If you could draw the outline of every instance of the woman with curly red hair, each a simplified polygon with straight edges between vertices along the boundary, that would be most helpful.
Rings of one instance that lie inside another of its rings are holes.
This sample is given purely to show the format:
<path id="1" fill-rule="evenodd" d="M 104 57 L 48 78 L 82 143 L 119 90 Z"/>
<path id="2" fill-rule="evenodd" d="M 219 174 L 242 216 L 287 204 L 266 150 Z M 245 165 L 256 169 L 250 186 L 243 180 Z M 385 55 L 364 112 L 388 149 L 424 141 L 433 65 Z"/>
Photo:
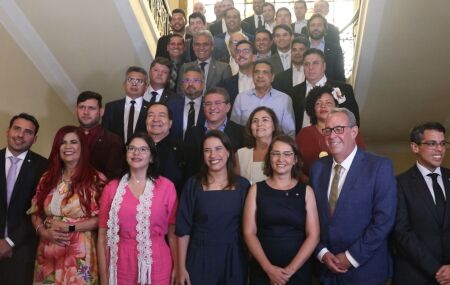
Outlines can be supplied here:
<path id="1" fill-rule="evenodd" d="M 98 223 L 97 215 L 99 210 L 98 198 L 105 183 L 105 177 L 89 164 L 89 152 L 84 137 L 76 126 L 65 126 L 58 130 L 55 136 L 49 159 L 49 167 L 39 183 L 28 214 L 32 214 L 32 221 L 40 240 L 37 252 L 35 267 L 34 284 L 98 284 L 98 274 L 95 242 Z"/>

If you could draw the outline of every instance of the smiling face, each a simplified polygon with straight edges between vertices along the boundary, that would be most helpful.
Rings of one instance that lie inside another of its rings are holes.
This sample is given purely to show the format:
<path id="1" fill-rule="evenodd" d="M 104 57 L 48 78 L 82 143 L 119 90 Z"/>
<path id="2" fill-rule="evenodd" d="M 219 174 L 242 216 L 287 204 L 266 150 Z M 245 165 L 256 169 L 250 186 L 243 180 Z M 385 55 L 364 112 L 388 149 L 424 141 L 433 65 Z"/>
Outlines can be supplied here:
<path id="1" fill-rule="evenodd" d="M 443 161 L 446 152 L 446 148 L 439 145 L 432 147 L 425 144 L 421 144 L 411 143 L 411 147 L 412 151 L 416 154 L 417 159 L 420 164 L 432 172 L 438 167 L 440 167 Z M 421 142 L 431 142 L 433 141 L 439 143 L 445 141 L 445 137 L 443 133 L 439 131 L 430 129 L 431 130 L 425 130 L 422 136 Z"/>
<path id="2" fill-rule="evenodd" d="M 209 37 L 204 35 L 197 35 L 199 36 L 195 36 L 193 44 L 193 49 L 196 56 L 199 61 L 204 61 L 211 57 L 213 50 L 213 44 Z"/>
<path id="3" fill-rule="evenodd" d="M 66 166 L 75 166 L 77 165 L 81 155 L 81 145 L 80 140 L 77 134 L 72 132 L 65 135 L 64 136 L 60 146 L 60 152 L 59 152 L 61 160 Z"/>
<path id="4" fill-rule="evenodd" d="M 257 50 L 258 53 L 264 54 L 268 53 L 271 49 L 273 42 L 270 38 L 270 36 L 266 33 L 257 33 L 255 37 L 255 46 Z"/>
<path id="5" fill-rule="evenodd" d="M 274 41 L 277 47 L 280 51 L 285 52 L 289 51 L 293 37 L 289 32 L 284 29 L 280 28 L 279 28 L 274 31 Z"/>
<path id="6" fill-rule="evenodd" d="M 182 37 L 176 36 L 172 36 L 169 41 L 167 45 L 167 51 L 171 60 L 179 60 L 185 51 L 185 45 L 184 40 Z"/>
<path id="7" fill-rule="evenodd" d="M 271 23 L 276 19 L 274 19 L 275 15 L 275 11 L 272 7 L 271 5 L 267 5 L 262 8 L 262 13 L 264 20 L 264 22 Z"/>
<path id="8" fill-rule="evenodd" d="M 325 137 L 326 144 L 330 152 L 335 160 L 339 163 L 346 159 L 354 149 L 356 145 L 355 139 L 357 135 L 358 131 L 358 127 L 356 126 L 349 127 L 349 120 L 346 114 L 341 112 L 337 113 L 333 113 L 328 116 L 326 120 L 325 127 L 328 128 L 333 128 L 339 126 L 345 126 L 343 134 L 337 134 L 333 130 L 330 135 Z"/>
<path id="9" fill-rule="evenodd" d="M 270 114 L 263 110 L 256 112 L 251 120 L 251 125 L 250 125 L 253 137 L 258 140 L 259 139 L 263 139 L 272 138 L 273 134 L 275 130 L 274 124 Z"/>
<path id="10" fill-rule="evenodd" d="M 236 9 L 230 9 L 226 11 L 225 18 L 225 22 L 227 29 L 228 33 L 232 33 L 240 30 L 241 28 L 241 21 L 239 11 Z"/>
<path id="11" fill-rule="evenodd" d="M 189 21 L 189 28 L 192 34 L 194 34 L 200 31 L 205 29 L 205 22 L 204 24 L 201 18 L 190 18 Z"/>
<path id="12" fill-rule="evenodd" d="M 269 155 L 270 155 L 270 162 L 272 170 L 274 175 L 279 175 L 290 174 L 295 163 L 297 163 L 297 158 L 294 153 L 294 151 L 290 145 L 284 142 L 280 141 L 276 141 L 273 145 Z"/>
<path id="13" fill-rule="evenodd" d="M 230 154 L 219 138 L 215 137 L 209 137 L 204 141 L 203 146 L 203 154 L 204 162 L 210 172 L 219 172 L 226 171 L 226 165 Z"/>
<path id="14" fill-rule="evenodd" d="M 135 138 L 129 143 L 126 155 L 126 160 L 129 166 L 130 170 L 140 170 L 147 169 L 152 161 L 152 157 L 149 145 L 148 145 L 144 139 L 140 138 Z"/>
<path id="15" fill-rule="evenodd" d="M 6 133 L 8 149 L 16 156 L 24 152 L 25 151 L 29 150 L 33 143 L 35 143 L 37 138 L 36 135 L 36 130 L 35 126 L 31 121 L 21 118 L 17 118 L 7 130 Z"/>
<path id="16" fill-rule="evenodd" d="M 174 13 L 171 18 L 170 23 L 170 25 L 173 31 L 177 33 L 183 32 L 185 27 L 186 23 L 184 16 L 182 13 Z"/>
<path id="17" fill-rule="evenodd" d="M 262 5 L 264 4 L 265 0 L 253 0 L 253 10 L 256 15 L 261 15 L 262 11 Z"/>
<path id="18" fill-rule="evenodd" d="M 336 107 L 335 102 L 331 94 L 327 93 L 324 93 L 319 97 L 315 103 L 314 107 L 315 113 L 317 120 L 321 122 L 325 122 L 331 110 L 332 109 Z"/>
<path id="19" fill-rule="evenodd" d="M 291 59 L 293 64 L 297 66 L 301 66 L 303 63 L 303 55 L 307 48 L 304 44 L 300 43 L 294 43 L 293 45 L 292 43 L 291 54 Z"/>
<path id="20" fill-rule="evenodd" d="M 217 93 L 208 93 L 204 98 L 203 106 L 206 119 L 208 122 L 214 125 L 224 122 L 231 107 L 230 103 L 225 101 L 224 95 Z"/>
<path id="21" fill-rule="evenodd" d="M 156 104 L 150 106 L 147 113 L 146 124 L 147 131 L 154 141 L 157 142 L 169 135 L 170 128 L 172 124 L 172 120 L 169 119 L 169 115 L 167 107 L 161 104 Z"/>

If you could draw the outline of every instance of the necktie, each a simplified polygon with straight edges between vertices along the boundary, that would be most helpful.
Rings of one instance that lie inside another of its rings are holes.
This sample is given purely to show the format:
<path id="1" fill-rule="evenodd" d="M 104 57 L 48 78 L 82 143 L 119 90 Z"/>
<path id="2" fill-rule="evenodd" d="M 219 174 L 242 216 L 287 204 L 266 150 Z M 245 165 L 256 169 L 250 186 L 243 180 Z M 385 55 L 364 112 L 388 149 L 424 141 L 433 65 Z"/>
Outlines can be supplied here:
<path id="1" fill-rule="evenodd" d="M 176 91 L 176 84 L 178 77 L 178 67 L 176 63 L 172 63 L 171 75 L 169 85 L 170 83 L 170 88 L 172 91 Z"/>
<path id="2" fill-rule="evenodd" d="M 158 94 L 156 91 L 151 91 L 151 94 L 152 96 L 149 103 L 151 104 L 156 102 L 156 98 Z"/>
<path id="3" fill-rule="evenodd" d="M 258 18 L 258 28 L 261 28 L 263 25 L 261 15 L 259 15 Z"/>
<path id="4" fill-rule="evenodd" d="M 134 104 L 137 103 L 133 100 L 130 102 L 131 104 L 129 112 L 128 124 L 127 131 L 127 140 L 132 137 L 133 133 L 134 121 L 134 115 L 135 109 Z"/>
<path id="5" fill-rule="evenodd" d="M 205 73 L 205 67 L 207 63 L 208 62 L 202 62 L 199 64 L 203 73 L 204 75 Z"/>
<path id="6" fill-rule="evenodd" d="M 9 171 L 8 169 L 7 179 L 6 184 L 7 182 L 7 204 L 8 206 L 13 192 L 13 191 L 16 180 L 17 172 L 17 164 L 20 159 L 16 157 L 12 156 L 10 157 L 9 158 L 11 163 L 10 166 Z"/>
<path id="7" fill-rule="evenodd" d="M 335 172 L 332 182 L 330 191 L 329 200 L 329 204 L 330 214 L 333 215 L 335 210 L 339 194 L 339 183 L 341 172 L 342 167 L 340 164 L 336 164 L 334 168 Z"/>
<path id="8" fill-rule="evenodd" d="M 195 123 L 195 114 L 194 101 L 190 101 L 189 103 L 190 107 L 188 113 L 187 129 L 189 129 L 193 127 Z"/>
<path id="9" fill-rule="evenodd" d="M 427 175 L 432 178 L 432 185 L 435 198 L 436 209 L 438 214 L 440 224 L 441 222 L 441 225 L 444 219 L 445 211 L 445 198 L 442 189 L 438 183 L 437 178 L 439 174 L 435 173 L 431 173 Z"/>

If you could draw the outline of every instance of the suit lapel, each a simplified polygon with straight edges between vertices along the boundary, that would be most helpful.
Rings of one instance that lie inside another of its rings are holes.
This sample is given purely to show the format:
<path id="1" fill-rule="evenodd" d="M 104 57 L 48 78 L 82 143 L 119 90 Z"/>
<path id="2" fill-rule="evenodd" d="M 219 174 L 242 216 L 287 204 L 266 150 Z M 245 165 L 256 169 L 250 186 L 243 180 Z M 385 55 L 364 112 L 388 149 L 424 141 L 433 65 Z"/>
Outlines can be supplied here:
<path id="1" fill-rule="evenodd" d="M 5 155 L 6 149 L 2 149 L 0 152 L 0 205 L 4 206 L 0 208 L 2 208 L 6 209 L 6 183 L 5 164 Z"/>
<path id="2" fill-rule="evenodd" d="M 124 131 L 124 125 L 125 107 L 126 101 L 127 100 L 123 99 L 119 101 L 117 105 L 118 110 L 117 114 L 121 114 L 121 116 L 115 116 L 117 117 L 119 129 L 118 130 L 123 134 L 122 139 L 126 137 Z"/>
<path id="3" fill-rule="evenodd" d="M 30 173 L 32 172 L 33 164 L 31 152 L 29 150 L 23 162 L 17 177 L 11 197 L 10 201 L 10 205 L 12 204 L 16 196 L 19 195 L 18 191 L 20 191 L 20 186 L 26 182 L 30 179 Z"/>
<path id="4" fill-rule="evenodd" d="M 418 166 L 414 166 L 414 170 L 412 173 L 412 178 L 413 184 L 411 185 L 416 185 L 416 187 L 426 208 L 430 211 L 430 214 L 434 217 L 435 221 L 439 224 L 439 219 L 438 217 L 435 203 L 430 193 L 430 191 L 426 183 L 424 178 L 421 173 L 417 167 Z"/>
<path id="5" fill-rule="evenodd" d="M 212 59 L 211 58 L 210 65 L 208 70 L 208 74 L 205 86 L 205 90 L 207 90 L 211 88 L 213 86 L 209 86 L 209 84 L 211 81 L 211 79 L 216 77 L 216 65 L 214 60 Z"/>
<path id="6" fill-rule="evenodd" d="M 444 222 L 444 227 L 448 227 L 448 226 L 450 222 L 450 171 L 447 170 L 449 169 L 443 168 L 441 166 L 441 170 L 444 187 L 445 189 L 444 188 L 446 199 L 446 208 Z"/>
<path id="7" fill-rule="evenodd" d="M 328 157 L 327 156 L 327 160 L 324 166 L 323 172 L 322 170 L 318 186 L 319 191 L 317 199 L 322 204 L 321 208 L 325 210 L 327 214 L 322 216 L 329 218 L 328 197 L 328 188 L 330 180 L 331 170 L 333 161 L 331 157 L 332 156 Z"/>

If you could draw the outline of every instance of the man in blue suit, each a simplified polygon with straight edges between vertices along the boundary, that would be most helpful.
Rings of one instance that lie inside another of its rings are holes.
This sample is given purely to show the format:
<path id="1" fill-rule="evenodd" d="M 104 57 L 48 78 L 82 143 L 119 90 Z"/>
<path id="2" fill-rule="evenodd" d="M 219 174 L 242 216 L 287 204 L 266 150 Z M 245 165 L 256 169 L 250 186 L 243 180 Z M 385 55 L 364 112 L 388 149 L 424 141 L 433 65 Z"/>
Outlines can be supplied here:
<path id="1" fill-rule="evenodd" d="M 320 241 L 316 249 L 316 255 L 322 264 L 320 280 L 325 285 L 377 285 L 386 284 L 392 273 L 392 261 L 388 246 L 388 236 L 394 224 L 396 209 L 396 181 L 394 176 L 391 162 L 387 159 L 358 149 L 355 140 L 358 133 L 358 128 L 355 117 L 350 111 L 344 108 L 337 108 L 332 110 L 326 121 L 326 125 L 323 130 L 330 155 L 318 160 L 313 166 L 311 172 L 311 183 L 315 192 L 319 214 L 321 230 Z"/>

